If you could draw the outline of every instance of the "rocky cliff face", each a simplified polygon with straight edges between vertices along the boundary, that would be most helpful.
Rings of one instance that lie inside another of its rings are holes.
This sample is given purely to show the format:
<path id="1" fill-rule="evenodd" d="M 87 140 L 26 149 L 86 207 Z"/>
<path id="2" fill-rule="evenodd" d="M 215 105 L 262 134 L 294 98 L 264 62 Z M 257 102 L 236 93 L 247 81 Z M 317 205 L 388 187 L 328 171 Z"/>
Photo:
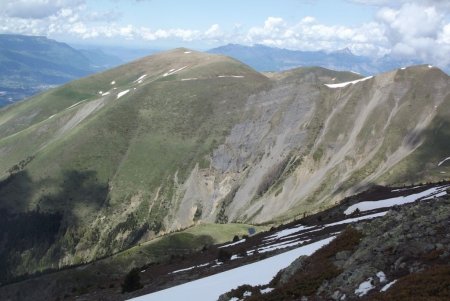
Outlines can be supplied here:
<path id="1" fill-rule="evenodd" d="M 323 84 L 332 81 L 332 77 L 320 76 L 317 69 L 305 74 L 286 73 L 279 76 L 272 89 L 252 96 L 243 105 L 240 121 L 231 130 L 224 143 L 213 151 L 210 166 L 203 175 L 196 173 L 190 180 L 201 181 L 206 177 L 213 177 L 215 188 L 201 198 L 204 204 L 218 203 L 216 210 L 203 216 L 206 220 L 217 221 L 223 218 L 227 221 L 265 222 L 280 218 L 284 219 L 323 208 L 374 183 L 387 184 L 403 184 L 446 178 L 445 166 L 438 166 L 438 162 L 446 157 L 442 144 L 450 134 L 446 122 L 449 116 L 449 78 L 437 69 L 422 66 L 394 71 L 342 87 Z"/>

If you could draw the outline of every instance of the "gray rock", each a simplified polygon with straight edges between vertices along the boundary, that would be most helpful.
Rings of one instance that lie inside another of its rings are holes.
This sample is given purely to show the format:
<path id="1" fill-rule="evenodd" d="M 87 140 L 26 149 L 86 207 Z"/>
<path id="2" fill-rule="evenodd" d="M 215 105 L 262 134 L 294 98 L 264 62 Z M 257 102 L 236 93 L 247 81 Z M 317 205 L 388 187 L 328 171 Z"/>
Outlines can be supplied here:
<path id="1" fill-rule="evenodd" d="M 280 277 L 279 284 L 284 284 L 288 282 L 289 280 L 295 273 L 303 268 L 306 260 L 309 256 L 300 256 L 286 268 L 280 271 L 279 273 L 281 273 Z"/>

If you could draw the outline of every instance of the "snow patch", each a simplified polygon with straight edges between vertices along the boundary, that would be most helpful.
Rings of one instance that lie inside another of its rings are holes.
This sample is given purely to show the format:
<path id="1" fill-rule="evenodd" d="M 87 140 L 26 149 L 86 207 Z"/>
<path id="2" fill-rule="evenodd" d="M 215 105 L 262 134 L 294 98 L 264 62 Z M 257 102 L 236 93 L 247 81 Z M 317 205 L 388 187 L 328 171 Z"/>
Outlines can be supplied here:
<path id="1" fill-rule="evenodd" d="M 190 267 L 183 269 L 177 270 L 170 273 L 168 274 L 173 274 L 177 273 L 191 270 L 196 268 L 203 267 L 210 265 L 210 263 L 204 263 L 206 264 L 202 264 Z"/>
<path id="2" fill-rule="evenodd" d="M 188 67 L 189 66 L 186 66 L 182 67 L 178 69 L 171 69 L 167 72 L 163 74 L 163 77 L 165 77 L 176 73 L 179 72 Z"/>
<path id="3" fill-rule="evenodd" d="M 407 69 L 405 68 L 407 67 L 403 67 L 399 69 L 404 70 Z"/>
<path id="4" fill-rule="evenodd" d="M 274 240 L 282 238 L 298 232 L 301 231 L 313 228 L 315 227 L 310 226 L 298 225 L 297 227 L 282 230 L 276 233 L 271 235 L 264 239 L 265 240 Z"/>
<path id="5" fill-rule="evenodd" d="M 430 69 L 434 67 L 432 65 L 428 65 L 429 70 Z"/>
<path id="6" fill-rule="evenodd" d="M 187 81 L 198 80 L 198 78 L 183 78 L 185 79 L 181 79 L 181 81 Z"/>
<path id="7" fill-rule="evenodd" d="M 384 292 L 386 291 L 393 285 L 398 281 L 396 280 L 393 281 L 387 284 L 381 288 L 380 292 Z"/>
<path id="8" fill-rule="evenodd" d="M 289 247 L 289 245 L 286 246 L 286 244 L 294 242 L 298 236 L 302 236 L 310 234 L 310 233 L 320 231 L 328 227 L 356 222 L 364 220 L 371 219 L 383 216 L 388 213 L 386 212 L 381 212 L 367 215 L 353 218 L 351 218 L 329 224 L 325 224 L 321 226 L 313 226 L 307 228 L 314 228 L 311 230 L 305 231 L 301 233 L 296 232 L 287 236 L 290 240 L 279 243 L 275 245 L 269 245 L 262 248 L 278 247 L 280 246 Z M 295 243 L 307 242 L 308 240 L 298 241 Z M 266 238 L 262 241 L 266 240 L 270 243 L 272 241 Z M 260 249 L 257 250 L 260 251 Z M 291 229 L 286 229 L 289 230 Z"/>
<path id="9" fill-rule="evenodd" d="M 401 205 L 414 202 L 417 200 L 422 199 L 426 197 L 432 197 L 445 191 L 446 188 L 450 186 L 447 185 L 446 186 L 434 187 L 419 193 L 406 196 L 397 197 L 383 200 L 375 201 L 369 201 L 357 203 L 347 208 L 344 212 L 347 215 L 351 214 L 357 209 L 360 211 L 366 211 L 383 208 L 391 207 L 397 205 Z"/>
<path id="10" fill-rule="evenodd" d="M 304 246 L 295 249 L 266 259 L 217 274 L 203 278 L 177 286 L 146 295 L 132 299 L 136 301 L 162 301 L 185 300 L 208 301 L 217 300 L 220 295 L 243 284 L 248 284 L 254 286 L 267 284 L 280 270 L 290 265 L 294 260 L 303 255 L 310 255 L 323 246 L 331 242 L 336 237 L 331 237 L 326 239 Z"/>
<path id="11" fill-rule="evenodd" d="M 106 96 L 110 94 L 110 92 L 106 92 L 101 94 L 103 95 L 101 96 Z"/>
<path id="12" fill-rule="evenodd" d="M 189 54 L 193 52 L 190 51 L 185 51 L 184 54 Z"/>
<path id="13" fill-rule="evenodd" d="M 379 271 L 376 275 L 379 279 L 380 283 L 383 283 L 387 281 L 387 278 L 384 272 L 383 271 Z"/>
<path id="14" fill-rule="evenodd" d="M 103 91 L 99 91 L 98 94 L 102 95 L 103 93 Z"/>
<path id="15" fill-rule="evenodd" d="M 282 249 L 295 246 L 309 241 L 309 239 L 307 240 L 296 240 L 298 241 L 293 240 L 280 243 L 267 246 L 258 248 L 257 250 L 259 253 L 263 253 L 270 252 L 275 250 Z M 254 251 L 253 249 L 252 251 L 248 251 L 248 255 L 251 255 Z"/>
<path id="16" fill-rule="evenodd" d="M 143 79 L 148 75 L 146 74 L 145 74 L 141 76 L 132 83 L 142 83 Z"/>
<path id="17" fill-rule="evenodd" d="M 443 160 L 439 162 L 437 166 L 439 167 L 440 166 L 447 161 L 450 160 L 450 157 L 448 157 Z"/>
<path id="18" fill-rule="evenodd" d="M 404 188 L 391 190 L 391 192 L 398 192 L 402 191 L 415 189 L 420 187 L 422 186 L 417 186 L 409 188 Z"/>
<path id="19" fill-rule="evenodd" d="M 114 81 L 113 81 L 109 84 L 114 85 L 117 83 Z"/>
<path id="20" fill-rule="evenodd" d="M 373 76 L 369 76 L 364 78 L 352 81 L 346 82 L 335 84 L 325 84 L 327 87 L 332 88 L 339 88 L 344 87 L 351 84 L 355 84 L 359 82 L 365 81 L 370 79 L 374 77 Z"/>
<path id="21" fill-rule="evenodd" d="M 219 75 L 218 78 L 244 78 L 244 76 L 240 75 Z"/>
<path id="22" fill-rule="evenodd" d="M 236 245 L 246 241 L 246 239 L 243 239 L 239 240 L 239 241 L 228 244 L 218 247 L 219 248 L 224 248 Z"/>
<path id="23" fill-rule="evenodd" d="M 268 287 L 268 288 L 263 289 L 259 292 L 261 292 L 261 294 L 265 294 L 270 292 L 274 290 L 274 288 L 272 288 Z"/>
<path id="24" fill-rule="evenodd" d="M 432 196 L 421 199 L 423 200 L 428 200 L 444 196 L 448 193 L 446 191 L 442 191 L 442 192 L 436 194 Z"/>
<path id="25" fill-rule="evenodd" d="M 361 283 L 357 289 L 353 292 L 359 297 L 361 297 L 365 295 L 371 290 L 375 288 L 376 287 L 372 284 L 373 278 L 371 277 L 367 279 L 367 281 Z"/>
<path id="26" fill-rule="evenodd" d="M 353 218 L 348 219 L 344 220 L 329 224 L 324 225 L 324 227 L 328 227 L 343 224 L 350 223 L 363 220 L 370 219 L 371 219 L 384 216 L 386 213 L 387 215 L 387 211 L 383 212 L 381 212 L 364 216 Z"/>
<path id="27" fill-rule="evenodd" d="M 117 99 L 118 99 L 127 94 L 130 90 L 129 89 L 118 93 L 117 95 Z"/>
<path id="28" fill-rule="evenodd" d="M 68 107 L 66 110 L 70 109 L 76 106 L 85 101 L 87 100 L 85 99 L 83 100 L 82 100 Z"/>

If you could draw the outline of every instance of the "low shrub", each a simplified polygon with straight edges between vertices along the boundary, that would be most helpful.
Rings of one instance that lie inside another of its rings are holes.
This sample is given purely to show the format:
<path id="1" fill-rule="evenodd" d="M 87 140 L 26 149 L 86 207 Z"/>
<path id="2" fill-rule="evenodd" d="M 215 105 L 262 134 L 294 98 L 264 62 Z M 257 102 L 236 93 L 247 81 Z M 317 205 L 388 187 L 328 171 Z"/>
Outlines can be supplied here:
<path id="1" fill-rule="evenodd" d="M 131 292 L 142 288 L 143 286 L 140 281 L 140 273 L 139 269 L 135 268 L 134 268 L 125 276 L 124 281 L 122 285 L 122 293 L 129 292 Z"/>

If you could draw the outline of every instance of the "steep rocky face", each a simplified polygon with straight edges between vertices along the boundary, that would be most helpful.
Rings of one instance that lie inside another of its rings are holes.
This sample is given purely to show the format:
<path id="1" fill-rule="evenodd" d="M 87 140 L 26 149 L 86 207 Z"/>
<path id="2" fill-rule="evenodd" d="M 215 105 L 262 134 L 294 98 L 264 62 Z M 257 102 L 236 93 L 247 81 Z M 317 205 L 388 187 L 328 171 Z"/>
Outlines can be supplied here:
<path id="1" fill-rule="evenodd" d="M 300 214 L 318 211 L 372 183 L 401 184 L 446 178 L 449 161 L 438 164 L 448 156 L 450 101 L 449 77 L 438 69 L 425 66 L 411 67 L 364 79 L 350 72 L 339 72 L 318 68 L 306 68 L 265 76 L 234 60 L 225 57 L 179 49 L 150 57 L 61 87 L 0 111 L 0 170 L 3 180 L 0 184 L 0 208 L 12 215 L 49 213 L 59 218 L 49 244 L 28 246 L 23 250 L 11 250 L 10 256 L 33 250 L 25 262 L 18 255 L 14 274 L 51 266 L 55 267 L 84 262 L 125 249 L 141 241 L 201 222 L 271 222 L 289 219 Z"/>
<path id="2" fill-rule="evenodd" d="M 243 109 L 241 121 L 233 127 L 225 142 L 214 150 L 210 166 L 205 175 L 197 176 L 198 180 L 210 176 L 215 177 L 215 189 L 202 201 L 206 204 L 212 200 L 221 200 L 218 211 L 210 218 L 238 221 L 264 222 L 279 218 L 293 217 L 304 212 L 316 211 L 373 183 L 388 184 L 403 184 L 446 178 L 446 167 L 437 163 L 447 156 L 445 144 L 450 133 L 446 121 L 449 117 L 449 77 L 437 69 L 421 66 L 391 72 L 340 88 L 335 85 L 325 86 L 323 82 L 330 82 L 331 78 L 323 80 L 312 72 L 305 76 L 281 78 L 270 91 L 255 95 L 248 99 Z"/>

